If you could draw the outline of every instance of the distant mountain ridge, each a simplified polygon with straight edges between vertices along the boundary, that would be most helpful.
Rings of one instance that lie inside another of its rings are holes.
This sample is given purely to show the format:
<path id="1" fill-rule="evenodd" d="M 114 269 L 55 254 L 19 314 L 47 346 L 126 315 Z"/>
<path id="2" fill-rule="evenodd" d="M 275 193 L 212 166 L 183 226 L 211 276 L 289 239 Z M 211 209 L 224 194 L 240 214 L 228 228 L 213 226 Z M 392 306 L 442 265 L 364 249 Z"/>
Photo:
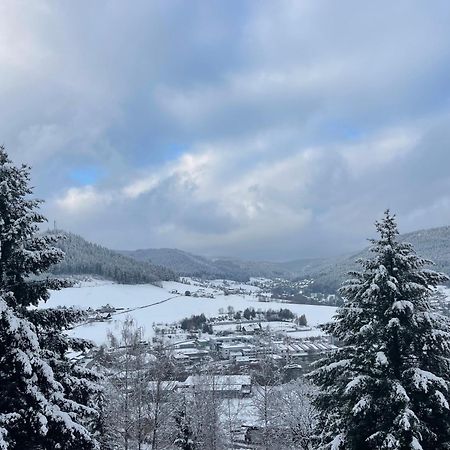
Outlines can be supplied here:
<path id="1" fill-rule="evenodd" d="M 143 249 L 131 251 L 114 251 L 87 241 L 81 237 L 65 231 L 57 232 L 66 236 L 58 245 L 66 254 L 66 259 L 51 270 L 54 274 L 87 274 L 96 275 L 122 283 L 156 283 L 162 280 L 175 280 L 179 276 L 186 276 L 212 279 L 216 278 L 246 281 L 251 277 L 299 279 L 313 279 L 311 290 L 324 293 L 334 293 L 346 278 L 348 272 L 359 268 L 356 262 L 357 258 L 367 258 L 369 254 L 368 248 L 355 253 L 328 258 L 307 258 L 284 262 L 255 261 L 232 258 L 221 258 L 213 259 L 197 255 L 181 250 L 168 248 L 152 249 Z M 399 240 L 412 243 L 418 254 L 435 262 L 434 268 L 450 275 L 450 226 L 436 228 L 420 230 L 400 235 Z"/>
<path id="2" fill-rule="evenodd" d="M 311 287 L 314 291 L 326 293 L 334 293 L 346 278 L 349 271 L 358 269 L 357 259 L 369 257 L 368 247 L 356 253 L 326 258 L 307 258 L 284 262 L 247 261 L 234 258 L 211 259 L 175 249 L 150 249 L 131 251 L 121 251 L 120 253 L 135 259 L 167 267 L 183 276 L 194 276 L 208 278 L 228 278 L 240 281 L 246 281 L 250 277 L 264 277 L 271 278 L 280 277 L 298 279 L 312 278 L 314 282 Z M 435 262 L 434 268 L 450 275 L 450 226 L 436 228 L 420 230 L 400 235 L 399 240 L 412 243 L 419 255 Z"/>
<path id="3" fill-rule="evenodd" d="M 96 244 L 89 242 L 80 236 L 72 233 L 60 230 L 48 231 L 49 234 L 57 234 L 65 237 L 57 242 L 56 246 L 65 252 L 65 257 L 62 262 L 52 267 L 50 272 L 56 275 L 90 275 L 104 278 L 124 284 L 143 284 L 145 283 L 156 284 L 161 281 L 168 280 L 177 280 L 179 276 L 169 268 L 154 265 L 147 262 L 138 261 Z"/>
<path id="4" fill-rule="evenodd" d="M 158 249 L 143 249 L 132 251 L 120 251 L 121 254 L 135 259 L 142 262 L 143 261 L 158 265 L 167 267 L 182 276 L 188 276 L 204 278 L 229 279 L 237 281 L 246 281 L 253 276 L 263 276 L 271 278 L 278 276 L 292 276 L 287 271 L 271 263 L 245 261 L 229 258 L 211 259 L 176 249 L 164 248 Z"/>

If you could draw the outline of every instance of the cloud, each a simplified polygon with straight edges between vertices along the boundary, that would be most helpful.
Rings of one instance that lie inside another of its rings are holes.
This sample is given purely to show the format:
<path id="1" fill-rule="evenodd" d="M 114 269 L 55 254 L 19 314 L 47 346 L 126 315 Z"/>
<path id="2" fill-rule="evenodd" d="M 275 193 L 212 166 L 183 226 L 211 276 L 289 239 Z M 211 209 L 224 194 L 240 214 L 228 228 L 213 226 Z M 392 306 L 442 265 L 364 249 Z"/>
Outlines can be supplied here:
<path id="1" fill-rule="evenodd" d="M 338 248 L 343 250 L 351 244 L 355 245 L 354 224 L 357 223 L 369 232 L 372 219 L 392 202 L 397 202 L 402 193 L 379 191 L 377 202 L 369 201 L 372 192 L 379 190 L 376 184 L 392 189 L 391 169 L 411 160 L 411 153 L 416 153 L 420 135 L 419 130 L 402 128 L 385 130 L 350 146 L 332 144 L 318 147 L 298 147 L 287 153 L 274 156 L 270 150 L 285 139 L 287 133 L 265 134 L 263 142 L 246 139 L 239 142 L 222 143 L 212 150 L 212 146 L 203 144 L 166 165 L 132 174 L 130 181 L 110 189 L 97 187 L 71 188 L 56 204 L 67 213 L 86 214 L 91 220 L 94 215 L 100 222 L 107 223 L 112 210 L 120 219 L 124 230 L 138 229 L 135 246 L 142 246 L 142 236 L 146 236 L 144 245 L 177 246 L 210 254 L 227 254 L 230 248 L 254 255 L 275 257 L 279 254 L 298 256 L 299 248 L 305 248 L 309 252 L 323 253 L 328 250 L 321 242 L 331 245 L 330 239 L 345 235 Z M 357 242 L 364 242 L 359 233 Z"/>
<path id="2" fill-rule="evenodd" d="M 149 192 L 158 186 L 160 181 L 159 177 L 153 175 L 149 175 L 149 176 L 135 180 L 126 186 L 122 188 L 122 192 L 124 196 L 129 198 L 134 199 L 144 194 Z"/>
<path id="3" fill-rule="evenodd" d="M 79 188 L 75 187 L 69 188 L 62 197 L 56 200 L 56 205 L 63 211 L 68 214 L 79 214 L 93 211 L 95 209 L 107 207 L 113 201 L 113 197 L 110 193 L 98 192 L 92 185 L 87 185 Z"/>
<path id="4" fill-rule="evenodd" d="M 405 230 L 448 223 L 448 166 L 450 57 L 449 4 L 440 0 L 431 7 L 418 1 L 382 2 L 369 6 L 353 0 L 344 3 L 305 1 L 220 2 L 136 1 L 131 5 L 116 1 L 48 2 L 35 0 L 26 3 L 7 1 L 0 6 L 0 98 L 4 107 L 0 112 L 0 136 L 15 161 L 31 163 L 36 194 L 48 200 L 44 211 L 60 225 L 106 245 L 118 248 L 175 246 L 212 255 L 222 254 L 279 259 L 349 251 L 364 244 L 364 238 L 372 233 L 372 223 L 388 205 L 397 211 Z"/>

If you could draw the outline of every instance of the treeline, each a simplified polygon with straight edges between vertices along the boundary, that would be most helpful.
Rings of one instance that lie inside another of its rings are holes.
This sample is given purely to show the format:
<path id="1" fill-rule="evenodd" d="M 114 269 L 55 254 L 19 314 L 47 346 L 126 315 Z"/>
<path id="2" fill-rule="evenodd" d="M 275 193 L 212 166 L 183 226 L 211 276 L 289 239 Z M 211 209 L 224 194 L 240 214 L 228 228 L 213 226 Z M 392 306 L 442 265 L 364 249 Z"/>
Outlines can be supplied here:
<path id="1" fill-rule="evenodd" d="M 188 331 L 195 331 L 200 330 L 205 333 L 212 333 L 212 326 L 208 322 L 208 320 L 203 313 L 199 315 L 193 315 L 188 318 L 184 318 L 180 323 L 181 329 Z"/>
<path id="2" fill-rule="evenodd" d="M 265 319 L 270 322 L 271 321 L 286 321 L 295 320 L 296 323 L 301 326 L 307 326 L 307 320 L 305 315 L 296 316 L 291 310 L 287 309 L 281 309 L 277 311 L 270 309 L 261 313 L 257 313 L 254 308 L 246 308 L 242 314 L 245 319 L 250 320 L 255 319 L 257 315 L 263 314 Z"/>
<path id="3" fill-rule="evenodd" d="M 56 234 L 64 237 L 56 242 L 56 246 L 65 252 L 65 256 L 64 260 L 50 268 L 50 272 L 57 275 L 83 275 L 87 274 L 97 276 L 115 281 L 122 284 L 139 284 L 150 283 L 155 284 L 161 281 L 173 280 L 177 280 L 178 276 L 172 271 L 166 267 L 158 266 L 145 262 L 137 261 L 101 246 L 87 241 L 80 236 L 64 231 L 49 231 L 48 234 Z"/>
<path id="4" fill-rule="evenodd" d="M 283 321 L 287 321 L 295 319 L 296 316 L 291 310 L 287 309 L 280 308 L 278 311 L 270 309 L 264 312 L 265 317 L 267 321 L 276 321 L 280 320 Z"/>

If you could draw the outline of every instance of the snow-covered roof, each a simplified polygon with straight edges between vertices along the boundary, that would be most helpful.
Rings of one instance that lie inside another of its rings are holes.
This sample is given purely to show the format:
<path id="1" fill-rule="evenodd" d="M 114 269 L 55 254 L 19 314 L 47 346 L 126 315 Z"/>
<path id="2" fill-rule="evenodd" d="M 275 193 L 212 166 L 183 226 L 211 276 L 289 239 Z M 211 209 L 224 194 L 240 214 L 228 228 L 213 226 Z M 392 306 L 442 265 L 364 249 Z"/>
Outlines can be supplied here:
<path id="1" fill-rule="evenodd" d="M 176 381 L 169 380 L 165 381 L 160 381 L 159 384 L 159 388 L 162 390 L 166 390 L 166 391 L 170 390 L 174 390 L 179 386 L 180 382 Z M 149 390 L 154 391 L 156 391 L 158 387 L 158 381 L 150 381 L 149 380 L 148 385 Z"/>
<path id="2" fill-rule="evenodd" d="M 197 387 L 210 390 L 241 390 L 245 386 L 251 386 L 251 376 L 247 375 L 215 375 L 211 376 L 203 375 L 191 375 L 185 380 L 184 385 L 187 387 L 193 388 Z"/>
<path id="3" fill-rule="evenodd" d="M 190 358 L 186 355 L 182 353 L 176 353 L 173 355 L 174 359 L 179 360 L 185 360 Z"/>
<path id="4" fill-rule="evenodd" d="M 253 361 L 251 360 L 253 359 L 248 356 L 237 356 L 236 358 L 236 362 L 248 362 Z"/>
<path id="5" fill-rule="evenodd" d="M 181 348 L 183 349 L 178 349 L 174 351 L 175 354 L 192 355 L 205 355 L 209 353 L 205 350 L 203 350 L 195 348 Z"/>
<path id="6" fill-rule="evenodd" d="M 237 349 L 248 348 L 249 346 L 248 344 L 242 343 L 238 343 L 236 344 L 224 344 L 222 345 L 222 349 L 229 349 L 227 350 Z"/>

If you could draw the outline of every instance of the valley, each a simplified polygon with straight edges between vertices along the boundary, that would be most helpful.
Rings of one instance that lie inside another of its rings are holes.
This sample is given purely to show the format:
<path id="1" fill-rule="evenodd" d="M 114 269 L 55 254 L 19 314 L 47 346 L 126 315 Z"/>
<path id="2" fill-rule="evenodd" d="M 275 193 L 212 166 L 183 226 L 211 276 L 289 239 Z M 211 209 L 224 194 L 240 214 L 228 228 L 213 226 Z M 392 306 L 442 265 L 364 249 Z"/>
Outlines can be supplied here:
<path id="1" fill-rule="evenodd" d="M 297 315 L 305 314 L 309 325 L 314 327 L 314 333 L 320 333 L 316 326 L 331 320 L 337 308 L 329 306 L 292 304 L 282 300 L 270 299 L 259 301 L 259 288 L 254 286 L 237 282 L 229 281 L 225 285 L 221 282 L 204 282 L 204 287 L 199 280 L 196 285 L 170 281 L 162 282 L 162 287 L 147 284 L 137 285 L 123 285 L 110 282 L 98 281 L 96 282 L 81 282 L 76 286 L 58 291 L 53 291 L 49 301 L 41 306 L 45 308 L 64 307 L 73 307 L 87 310 L 89 308 L 96 309 L 109 304 L 113 309 L 121 308 L 108 320 L 88 323 L 77 326 L 68 332 L 73 336 L 91 340 L 98 344 L 106 343 L 108 330 L 117 332 L 127 315 L 135 319 L 137 324 L 144 327 L 145 335 L 150 338 L 154 335 L 153 325 L 160 324 L 167 324 L 195 314 L 203 313 L 208 317 L 219 315 L 220 309 L 225 310 L 230 306 L 236 310 L 242 310 L 248 307 L 263 311 L 271 309 L 287 308 Z M 197 291 L 213 294 L 214 298 L 194 296 Z M 239 288 L 240 294 L 227 294 L 231 287 Z M 175 290 L 181 294 L 174 294 Z M 190 295 L 185 295 L 188 290 Z"/>

